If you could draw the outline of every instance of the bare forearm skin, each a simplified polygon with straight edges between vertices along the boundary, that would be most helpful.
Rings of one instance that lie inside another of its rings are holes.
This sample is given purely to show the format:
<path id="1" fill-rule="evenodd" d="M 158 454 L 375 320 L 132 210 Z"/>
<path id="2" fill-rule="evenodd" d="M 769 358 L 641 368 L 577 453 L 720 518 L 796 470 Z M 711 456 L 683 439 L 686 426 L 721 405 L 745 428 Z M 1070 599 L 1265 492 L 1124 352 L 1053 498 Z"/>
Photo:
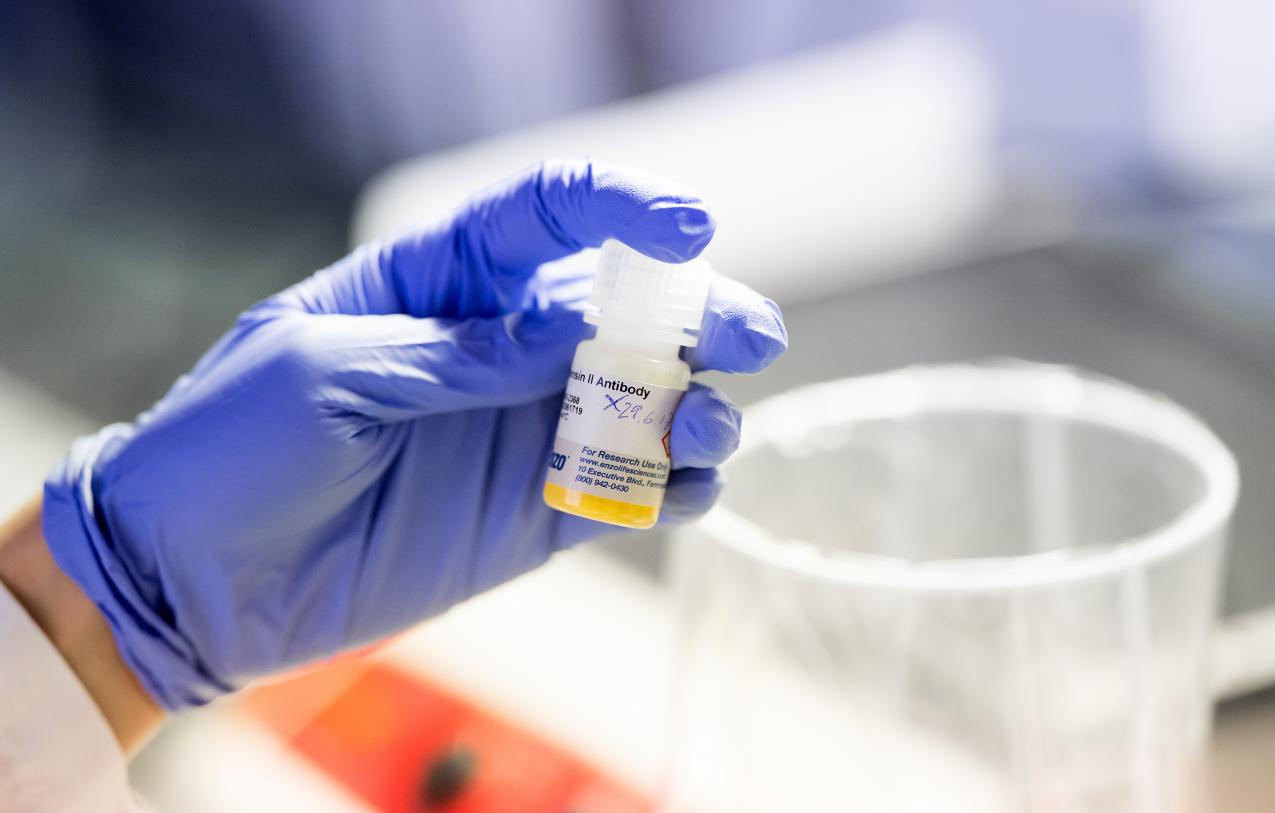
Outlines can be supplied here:
<path id="1" fill-rule="evenodd" d="M 126 754 L 134 752 L 162 722 L 164 713 L 145 691 L 120 656 L 106 620 L 83 592 L 56 564 L 43 537 L 40 520 L 41 500 L 36 498 L 0 527 L 0 580 L 26 610 L 66 661 L 94 701 Z"/>

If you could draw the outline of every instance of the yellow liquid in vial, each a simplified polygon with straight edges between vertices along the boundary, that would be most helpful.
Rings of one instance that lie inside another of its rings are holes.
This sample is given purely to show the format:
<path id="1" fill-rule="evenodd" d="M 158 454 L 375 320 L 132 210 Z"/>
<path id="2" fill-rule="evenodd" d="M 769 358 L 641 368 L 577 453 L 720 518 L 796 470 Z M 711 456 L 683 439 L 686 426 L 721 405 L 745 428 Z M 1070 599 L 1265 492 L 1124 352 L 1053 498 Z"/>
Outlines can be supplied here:
<path id="1" fill-rule="evenodd" d="M 660 506 L 636 505 L 571 489 L 552 483 L 545 483 L 543 495 L 545 503 L 555 509 L 589 519 L 629 528 L 646 529 L 655 525 L 660 511 Z"/>

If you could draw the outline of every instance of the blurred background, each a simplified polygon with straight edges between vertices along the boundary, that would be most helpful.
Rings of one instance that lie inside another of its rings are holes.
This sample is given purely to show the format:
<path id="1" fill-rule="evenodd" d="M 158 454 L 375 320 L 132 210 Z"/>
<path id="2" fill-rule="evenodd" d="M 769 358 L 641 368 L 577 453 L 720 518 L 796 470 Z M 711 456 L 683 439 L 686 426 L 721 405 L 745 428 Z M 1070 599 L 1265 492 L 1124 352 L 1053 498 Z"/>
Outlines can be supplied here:
<path id="1" fill-rule="evenodd" d="M 352 244 L 393 234 L 452 208 L 470 192 L 545 156 L 584 154 L 640 166 L 692 184 L 713 206 L 722 227 L 709 255 L 717 267 L 778 299 L 788 316 L 793 351 L 763 378 L 719 382 L 743 404 L 807 383 L 919 363 L 1010 357 L 1081 366 L 1167 395 L 1199 414 L 1238 454 L 1244 478 L 1223 599 L 1227 619 L 1215 669 L 1223 708 L 1217 788 L 1256 786 L 1275 747 L 1275 705 L 1264 692 L 1275 680 L 1275 503 L 1275 404 L 1275 48 L 1275 6 L 1263 0 L 1031 0 L 874 0 L 851 4 L 813 0 L 481 0 L 477 2 L 198 0 L 177 5 L 156 0 L 0 2 L 0 413 L 10 461 L 0 481 L 0 510 L 21 502 L 77 429 L 131 417 L 150 403 L 252 302 L 339 258 Z M 580 720 L 587 706 L 554 704 L 567 684 L 584 693 L 600 682 L 572 651 L 607 652 L 628 665 L 660 651 L 656 640 L 620 649 L 605 629 L 573 630 L 564 610 L 555 639 L 534 639 L 576 677 L 533 702 L 501 680 L 483 680 L 478 705 L 531 739 L 546 739 L 645 794 L 659 773 L 658 735 L 623 717 L 604 718 L 632 747 L 609 745 Z M 465 670 L 524 669 L 465 643 L 529 605 L 543 607 L 566 572 L 449 617 L 405 658 L 439 686 L 475 685 Z M 137 782 L 163 806 L 197 811 L 190 789 L 242 770 L 231 761 L 195 771 L 209 737 L 252 754 L 251 737 L 209 712 L 163 734 L 135 764 Z M 663 544 L 626 541 L 567 566 L 614 585 L 634 614 L 655 596 Z M 635 710 L 659 707 L 630 669 L 608 685 Z M 536 703 L 557 705 L 556 719 L 526 716 Z M 262 730 L 297 732 L 301 716 Z"/>

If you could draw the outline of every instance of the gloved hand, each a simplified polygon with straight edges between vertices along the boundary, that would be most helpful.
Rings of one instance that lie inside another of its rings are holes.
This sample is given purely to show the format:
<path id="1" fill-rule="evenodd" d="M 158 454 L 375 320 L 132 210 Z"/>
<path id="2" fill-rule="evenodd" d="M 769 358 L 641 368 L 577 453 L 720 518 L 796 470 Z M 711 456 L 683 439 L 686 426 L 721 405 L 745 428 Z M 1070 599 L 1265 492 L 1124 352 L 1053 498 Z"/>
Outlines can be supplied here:
<path id="1" fill-rule="evenodd" d="M 260 676 L 382 638 L 542 563 L 552 552 L 615 529 L 551 510 L 540 499 L 545 466 L 573 350 L 586 331 L 578 308 L 589 286 L 540 265 L 614 237 L 655 258 L 680 262 L 698 255 L 712 237 L 715 223 L 696 195 L 630 171 L 574 162 L 544 164 L 478 195 L 448 220 L 385 245 L 371 245 L 250 309 L 161 401 L 131 424 L 115 424 L 79 441 L 46 483 L 43 525 L 54 558 L 106 615 L 123 656 L 155 699 L 170 710 L 205 702 Z M 692 518 L 708 508 L 720 488 L 715 467 L 738 443 L 739 413 L 723 395 L 695 384 L 676 415 L 671 442 L 673 466 L 662 519 Z M 693 368 L 748 373 L 762 369 L 786 348 L 786 334 L 776 305 L 741 284 L 715 277 L 699 346 L 688 356 Z"/>

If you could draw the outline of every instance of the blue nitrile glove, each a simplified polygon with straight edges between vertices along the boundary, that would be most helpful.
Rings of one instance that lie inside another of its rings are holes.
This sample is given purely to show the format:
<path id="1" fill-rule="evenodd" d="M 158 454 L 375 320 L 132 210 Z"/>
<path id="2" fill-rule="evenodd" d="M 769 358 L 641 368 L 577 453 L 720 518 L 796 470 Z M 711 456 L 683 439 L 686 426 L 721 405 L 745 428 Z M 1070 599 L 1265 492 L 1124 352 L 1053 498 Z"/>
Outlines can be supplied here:
<path id="1" fill-rule="evenodd" d="M 78 441 L 45 485 L 44 529 L 55 559 L 107 616 L 124 657 L 153 696 L 170 710 L 205 702 L 259 676 L 379 639 L 542 563 L 554 551 L 615 529 L 554 511 L 541 502 L 544 472 L 573 350 L 586 331 L 579 309 L 588 281 L 538 266 L 614 237 L 658 259 L 681 262 L 699 254 L 713 236 L 714 223 L 699 198 L 661 180 L 588 162 L 546 163 L 480 194 L 448 220 L 386 245 L 371 245 L 252 308 L 159 403 L 131 424 L 116 424 Z M 715 390 L 693 384 L 675 418 L 671 443 L 674 468 L 662 517 L 674 521 L 705 512 L 719 491 L 716 467 L 738 444 L 739 412 Z M 741 284 L 715 277 L 699 347 L 687 359 L 696 368 L 748 373 L 761 370 L 786 348 L 786 334 L 776 305 Z"/>

